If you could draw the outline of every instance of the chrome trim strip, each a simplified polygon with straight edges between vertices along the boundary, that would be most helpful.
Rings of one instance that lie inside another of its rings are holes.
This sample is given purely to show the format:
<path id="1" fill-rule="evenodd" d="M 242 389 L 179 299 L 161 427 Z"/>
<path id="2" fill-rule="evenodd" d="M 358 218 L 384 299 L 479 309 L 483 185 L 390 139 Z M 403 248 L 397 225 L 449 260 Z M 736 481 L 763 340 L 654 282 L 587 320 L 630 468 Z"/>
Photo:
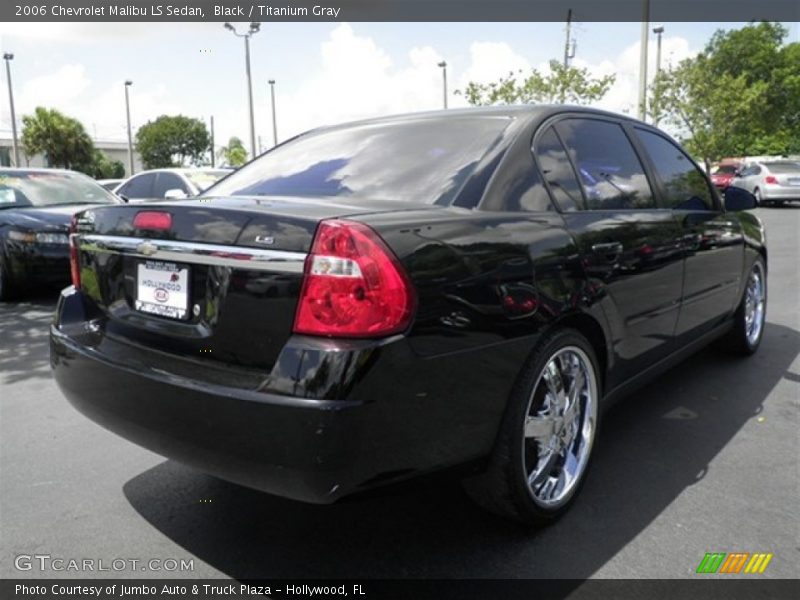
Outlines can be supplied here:
<path id="1" fill-rule="evenodd" d="M 151 259 L 194 264 L 221 266 L 240 269 L 288 273 L 303 273 L 306 253 L 232 246 L 206 244 L 180 241 L 86 234 L 77 233 L 70 235 L 81 251 L 121 254 Z"/>

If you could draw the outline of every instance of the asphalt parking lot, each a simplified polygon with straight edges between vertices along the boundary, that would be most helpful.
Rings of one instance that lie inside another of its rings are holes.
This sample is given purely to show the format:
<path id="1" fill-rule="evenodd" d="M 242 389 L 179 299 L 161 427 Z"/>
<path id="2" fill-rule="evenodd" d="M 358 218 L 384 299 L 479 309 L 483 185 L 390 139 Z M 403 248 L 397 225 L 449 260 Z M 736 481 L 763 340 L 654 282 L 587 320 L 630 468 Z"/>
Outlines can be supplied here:
<path id="1" fill-rule="evenodd" d="M 760 352 L 750 359 L 735 359 L 708 348 L 618 405 L 605 418 L 592 472 L 573 510 L 557 524 L 539 532 L 523 531 L 474 507 L 453 481 L 426 482 L 325 506 L 303 505 L 225 483 L 152 454 L 100 428 L 75 411 L 58 392 L 49 372 L 47 330 L 56 292 L 46 291 L 17 304 L 0 308 L 0 578 L 69 576 L 287 578 L 293 577 L 677 578 L 691 577 L 706 552 L 770 552 L 775 554 L 763 577 L 792 578 L 800 576 L 800 278 L 800 208 L 758 209 L 768 229 L 769 259 L 768 321 Z M 184 573 L 132 570 L 100 574 L 15 569 L 15 556 L 35 553 L 70 559 L 193 560 L 194 571 Z"/>

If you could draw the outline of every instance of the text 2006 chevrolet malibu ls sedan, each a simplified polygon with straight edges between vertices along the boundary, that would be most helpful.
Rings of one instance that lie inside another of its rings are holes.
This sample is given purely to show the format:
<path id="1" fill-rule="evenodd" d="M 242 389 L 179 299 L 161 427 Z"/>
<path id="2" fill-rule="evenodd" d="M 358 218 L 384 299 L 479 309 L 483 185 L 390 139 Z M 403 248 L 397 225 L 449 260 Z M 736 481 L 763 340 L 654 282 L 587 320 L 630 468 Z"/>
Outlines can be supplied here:
<path id="1" fill-rule="evenodd" d="M 586 474 L 603 407 L 716 338 L 728 336 L 727 346 L 749 355 L 759 347 L 765 316 L 767 259 L 763 227 L 756 217 L 740 210 L 755 207 L 751 194 L 732 187 L 723 203 L 706 176 L 680 147 L 654 127 L 614 114 L 564 106 L 478 109 L 387 118 L 316 130 L 288 141 L 219 182 L 199 200 L 86 210 L 77 216 L 73 236 L 73 286 L 62 292 L 51 333 L 52 366 L 60 388 L 76 408 L 107 428 L 154 451 L 223 478 L 286 497 L 324 504 L 361 490 L 449 467 L 464 467 L 468 492 L 489 509 L 528 523 L 544 523 L 560 515 L 570 505 Z"/>

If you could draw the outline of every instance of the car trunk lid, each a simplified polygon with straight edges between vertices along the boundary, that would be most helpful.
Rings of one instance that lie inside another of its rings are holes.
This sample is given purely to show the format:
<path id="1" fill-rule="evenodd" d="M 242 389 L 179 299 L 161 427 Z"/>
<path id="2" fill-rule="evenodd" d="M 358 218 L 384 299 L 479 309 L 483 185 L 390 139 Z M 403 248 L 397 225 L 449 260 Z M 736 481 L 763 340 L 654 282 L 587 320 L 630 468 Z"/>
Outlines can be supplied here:
<path id="1" fill-rule="evenodd" d="M 76 237 L 80 258 L 81 290 L 93 300 L 102 316 L 97 323 L 108 334 L 128 342 L 174 355 L 262 371 L 271 369 L 291 334 L 302 283 L 304 262 L 320 220 L 423 207 L 407 203 L 341 201 L 337 199 L 233 197 L 130 206 L 122 205 L 84 212 L 78 215 Z M 145 229 L 136 226 L 137 214 L 144 212 L 169 214 L 169 228 Z"/>

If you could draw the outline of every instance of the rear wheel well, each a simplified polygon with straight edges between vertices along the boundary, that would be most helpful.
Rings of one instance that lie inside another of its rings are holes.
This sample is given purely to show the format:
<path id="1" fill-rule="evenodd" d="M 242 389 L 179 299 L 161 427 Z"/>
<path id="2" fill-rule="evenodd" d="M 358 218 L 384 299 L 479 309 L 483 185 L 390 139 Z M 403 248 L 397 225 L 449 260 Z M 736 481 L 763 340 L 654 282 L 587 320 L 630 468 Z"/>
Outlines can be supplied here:
<path id="1" fill-rule="evenodd" d="M 572 314 L 560 319 L 550 329 L 572 328 L 585 336 L 592 346 L 599 363 L 601 379 L 601 384 L 604 385 L 608 361 L 608 357 L 605 334 L 601 326 L 595 319 L 588 315 L 584 314 Z"/>

